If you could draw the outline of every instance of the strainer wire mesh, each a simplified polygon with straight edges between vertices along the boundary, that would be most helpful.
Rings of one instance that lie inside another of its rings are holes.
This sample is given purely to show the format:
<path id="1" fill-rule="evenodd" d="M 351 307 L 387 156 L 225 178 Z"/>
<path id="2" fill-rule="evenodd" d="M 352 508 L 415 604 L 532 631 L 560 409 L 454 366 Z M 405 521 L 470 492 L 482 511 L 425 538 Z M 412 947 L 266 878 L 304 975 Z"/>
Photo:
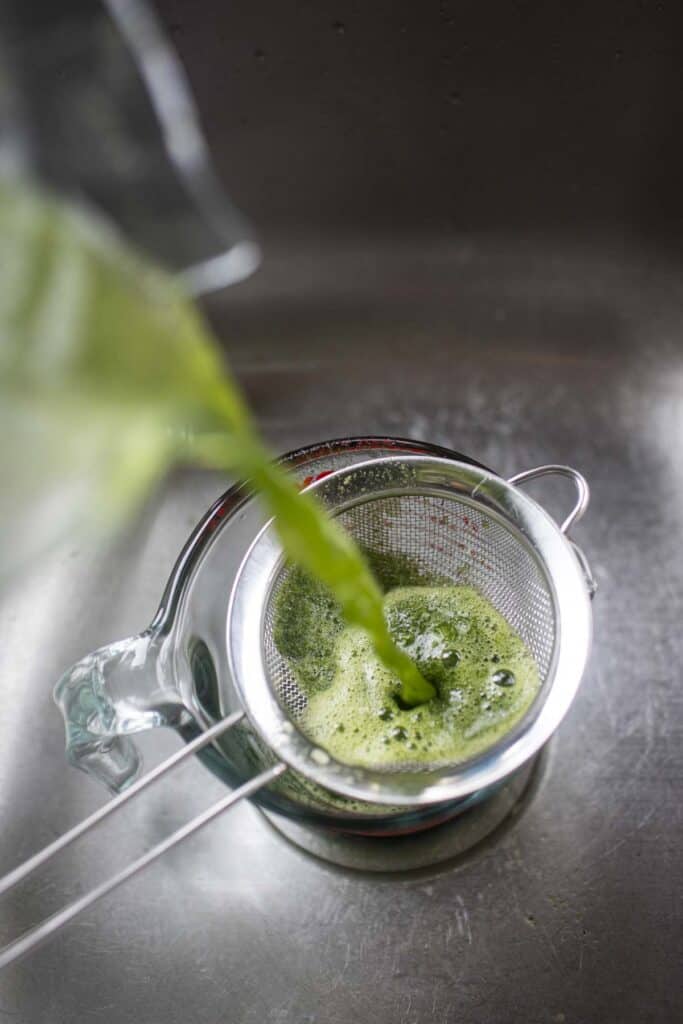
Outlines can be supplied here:
<path id="1" fill-rule="evenodd" d="M 375 566 L 400 558 L 415 565 L 422 585 L 453 583 L 471 586 L 488 599 L 524 641 L 536 661 L 542 686 L 550 670 L 555 639 L 554 607 L 548 584 L 535 558 L 518 535 L 479 506 L 456 497 L 445 497 L 420 492 L 373 498 L 340 513 L 338 520 L 364 550 L 370 553 Z M 274 620 L 278 593 L 290 570 L 283 564 L 269 592 L 264 618 L 264 663 L 273 690 L 290 719 L 300 721 L 308 701 L 286 660 L 280 653 L 274 640 Z M 391 585 L 391 579 L 382 579 L 380 567 L 379 582 L 386 588 Z"/>

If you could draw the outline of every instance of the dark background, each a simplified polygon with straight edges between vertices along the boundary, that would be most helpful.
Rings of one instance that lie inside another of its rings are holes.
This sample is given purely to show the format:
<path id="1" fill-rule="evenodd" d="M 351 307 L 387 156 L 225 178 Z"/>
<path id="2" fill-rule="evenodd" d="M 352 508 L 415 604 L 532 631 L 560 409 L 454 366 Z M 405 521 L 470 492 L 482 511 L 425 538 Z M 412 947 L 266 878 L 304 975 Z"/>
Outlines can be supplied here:
<path id="1" fill-rule="evenodd" d="M 257 0 L 249 5 L 198 0 L 161 0 L 159 7 L 188 70 L 217 161 L 232 194 L 263 230 L 339 232 L 514 232 L 523 235 L 556 230 L 579 238 L 604 233 L 654 236 L 680 244 L 683 221 L 681 118 L 683 103 L 683 9 L 679 3 L 629 0 L 590 2 L 455 0 L 439 3 Z"/>

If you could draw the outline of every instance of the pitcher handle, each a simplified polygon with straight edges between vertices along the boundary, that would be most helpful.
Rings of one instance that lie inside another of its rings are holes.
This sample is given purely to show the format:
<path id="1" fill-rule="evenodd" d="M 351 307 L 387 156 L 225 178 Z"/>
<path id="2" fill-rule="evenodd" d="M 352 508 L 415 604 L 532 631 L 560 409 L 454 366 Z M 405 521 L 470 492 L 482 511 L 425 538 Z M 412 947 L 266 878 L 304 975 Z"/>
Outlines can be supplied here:
<path id="1" fill-rule="evenodd" d="M 72 764 L 102 782 L 113 792 L 119 793 L 139 775 L 143 758 L 130 736 L 135 733 L 156 727 L 182 725 L 189 715 L 177 692 L 164 683 L 159 660 L 163 646 L 160 637 L 150 630 L 139 635 L 104 646 L 81 659 L 64 674 L 54 689 L 54 698 L 61 711 L 65 724 L 67 757 Z"/>

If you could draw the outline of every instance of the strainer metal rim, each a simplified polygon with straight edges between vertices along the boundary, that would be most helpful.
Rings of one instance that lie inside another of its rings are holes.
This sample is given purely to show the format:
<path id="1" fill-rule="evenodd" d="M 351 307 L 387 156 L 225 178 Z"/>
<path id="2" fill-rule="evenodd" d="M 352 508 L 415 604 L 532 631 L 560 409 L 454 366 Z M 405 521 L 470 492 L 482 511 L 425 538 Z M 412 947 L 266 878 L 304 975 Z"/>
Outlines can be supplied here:
<path id="1" fill-rule="evenodd" d="M 541 569 L 552 593 L 556 620 L 555 654 L 543 691 L 517 726 L 481 755 L 460 764 L 424 771 L 392 773 L 345 765 L 314 745 L 288 717 L 270 686 L 265 665 L 262 638 L 266 599 L 284 557 L 271 519 L 254 539 L 240 566 L 230 598 L 226 626 L 227 653 L 234 684 L 252 726 L 275 755 L 310 780 L 351 799 L 398 806 L 419 806 L 462 798 L 501 780 L 534 755 L 554 732 L 566 714 L 578 689 L 590 649 L 592 629 L 590 594 L 574 548 L 559 527 L 538 503 L 500 476 L 470 464 L 436 457 L 403 455 L 371 460 L 338 470 L 308 487 L 326 504 L 333 503 L 335 516 L 363 500 L 351 497 L 346 504 L 339 492 L 350 487 L 356 474 L 372 471 L 383 474 L 387 484 L 373 495 L 434 491 L 485 508 L 486 514 L 500 521 L 523 542 Z"/>

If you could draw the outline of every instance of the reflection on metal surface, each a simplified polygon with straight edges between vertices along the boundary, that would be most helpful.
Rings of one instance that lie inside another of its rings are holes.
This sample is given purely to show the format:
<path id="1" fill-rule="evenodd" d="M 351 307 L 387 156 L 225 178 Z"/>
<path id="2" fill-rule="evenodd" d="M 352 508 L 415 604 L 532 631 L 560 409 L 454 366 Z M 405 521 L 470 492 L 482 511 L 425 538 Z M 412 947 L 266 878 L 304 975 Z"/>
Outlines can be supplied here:
<path id="1" fill-rule="evenodd" d="M 408 835 L 389 837 L 367 837 L 302 825 L 266 810 L 261 811 L 274 828 L 297 846 L 321 859 L 343 867 L 372 872 L 398 872 L 433 866 L 461 856 L 470 851 L 498 828 L 515 811 L 520 814 L 526 802 L 525 792 L 537 788 L 544 765 L 544 751 L 528 764 L 521 767 L 487 796 L 450 820 Z"/>

